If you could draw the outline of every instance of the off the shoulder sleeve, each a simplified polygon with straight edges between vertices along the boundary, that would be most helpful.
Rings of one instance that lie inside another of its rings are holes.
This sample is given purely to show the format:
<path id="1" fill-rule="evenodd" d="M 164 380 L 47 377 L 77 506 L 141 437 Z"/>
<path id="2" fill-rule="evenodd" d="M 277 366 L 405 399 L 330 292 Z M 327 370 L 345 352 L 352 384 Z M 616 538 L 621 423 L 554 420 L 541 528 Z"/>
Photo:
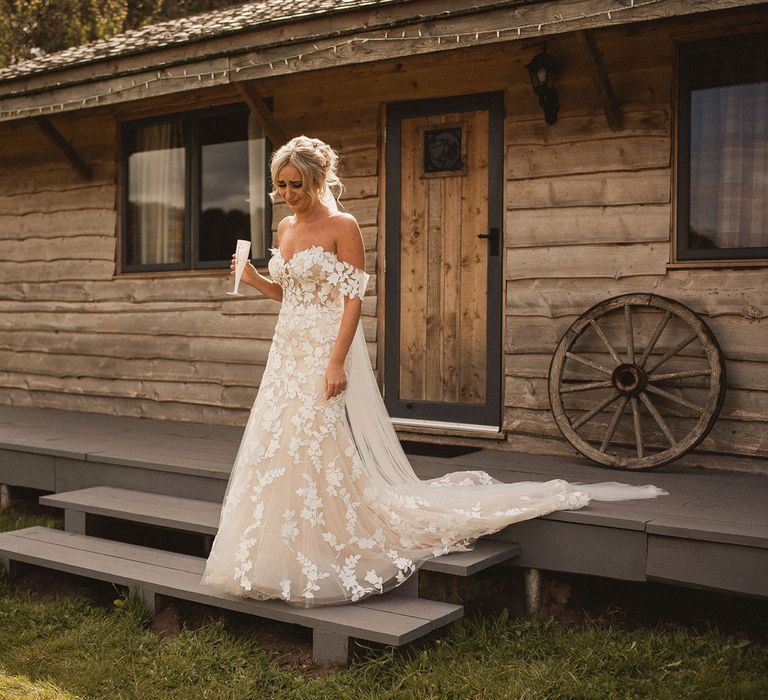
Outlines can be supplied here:
<path id="1" fill-rule="evenodd" d="M 339 260 L 335 264 L 332 276 L 332 280 L 339 290 L 340 294 L 347 297 L 352 298 L 358 297 L 362 299 L 364 296 L 370 276 L 365 271 L 358 268 L 345 261 Z"/>

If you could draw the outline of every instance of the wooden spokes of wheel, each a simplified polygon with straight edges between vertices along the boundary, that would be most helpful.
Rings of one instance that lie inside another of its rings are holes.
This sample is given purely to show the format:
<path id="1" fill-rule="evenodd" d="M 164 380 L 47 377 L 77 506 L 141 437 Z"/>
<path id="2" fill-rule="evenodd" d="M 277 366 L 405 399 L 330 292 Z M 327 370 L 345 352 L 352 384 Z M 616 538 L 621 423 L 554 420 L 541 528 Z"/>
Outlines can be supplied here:
<path id="1" fill-rule="evenodd" d="M 605 466 L 628 469 L 650 469 L 673 461 L 694 448 L 707 434 L 716 420 L 723 402 L 726 382 L 724 359 L 716 339 L 706 324 L 691 309 L 671 299 L 650 294 L 627 294 L 611 298 L 592 307 L 576 320 L 561 338 L 550 364 L 549 377 L 549 401 L 555 420 L 564 437 L 583 455 Z"/>

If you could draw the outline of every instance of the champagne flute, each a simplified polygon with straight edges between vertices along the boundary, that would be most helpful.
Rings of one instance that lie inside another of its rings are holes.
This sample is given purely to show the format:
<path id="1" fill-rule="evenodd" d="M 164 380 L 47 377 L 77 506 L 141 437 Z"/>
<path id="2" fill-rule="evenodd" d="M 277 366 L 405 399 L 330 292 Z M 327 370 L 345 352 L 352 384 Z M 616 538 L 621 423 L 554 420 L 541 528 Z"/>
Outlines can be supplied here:
<path id="1" fill-rule="evenodd" d="M 243 296 L 243 294 L 238 291 L 240 281 L 244 271 L 251 245 L 251 241 L 247 240 L 238 239 L 237 242 L 235 254 L 235 266 L 234 287 L 233 291 L 228 291 L 227 294 L 234 296 Z"/>

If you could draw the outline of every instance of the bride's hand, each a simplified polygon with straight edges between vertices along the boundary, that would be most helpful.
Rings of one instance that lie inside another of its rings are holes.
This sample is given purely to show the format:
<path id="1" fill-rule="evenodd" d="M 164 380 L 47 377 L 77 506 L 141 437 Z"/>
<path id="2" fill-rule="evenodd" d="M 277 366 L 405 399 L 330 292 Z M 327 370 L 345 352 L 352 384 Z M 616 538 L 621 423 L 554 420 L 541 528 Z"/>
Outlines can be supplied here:
<path id="1" fill-rule="evenodd" d="M 339 363 L 330 363 L 325 373 L 326 393 L 326 401 L 346 390 L 347 380 L 343 365 Z"/>
<path id="2" fill-rule="evenodd" d="M 241 281 L 253 287 L 253 281 L 257 273 L 256 269 L 248 259 L 247 261 L 241 277 Z M 232 256 L 230 268 L 230 274 L 234 276 L 236 268 L 235 255 L 234 253 Z"/>

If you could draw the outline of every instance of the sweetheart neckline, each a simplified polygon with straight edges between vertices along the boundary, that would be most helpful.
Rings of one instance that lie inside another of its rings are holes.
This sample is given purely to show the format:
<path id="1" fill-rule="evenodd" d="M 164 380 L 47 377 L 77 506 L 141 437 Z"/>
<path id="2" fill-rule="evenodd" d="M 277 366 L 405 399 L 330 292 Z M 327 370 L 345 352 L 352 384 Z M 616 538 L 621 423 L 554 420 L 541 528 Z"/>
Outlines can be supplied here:
<path id="1" fill-rule="evenodd" d="M 270 248 L 270 250 L 279 253 L 281 259 L 284 265 L 288 265 L 299 255 L 303 253 L 312 251 L 319 248 L 323 252 L 327 254 L 332 255 L 338 259 L 338 257 L 335 251 L 325 249 L 321 244 L 315 244 L 314 245 L 298 250 L 287 261 L 285 258 L 279 246 L 275 248 Z"/>

